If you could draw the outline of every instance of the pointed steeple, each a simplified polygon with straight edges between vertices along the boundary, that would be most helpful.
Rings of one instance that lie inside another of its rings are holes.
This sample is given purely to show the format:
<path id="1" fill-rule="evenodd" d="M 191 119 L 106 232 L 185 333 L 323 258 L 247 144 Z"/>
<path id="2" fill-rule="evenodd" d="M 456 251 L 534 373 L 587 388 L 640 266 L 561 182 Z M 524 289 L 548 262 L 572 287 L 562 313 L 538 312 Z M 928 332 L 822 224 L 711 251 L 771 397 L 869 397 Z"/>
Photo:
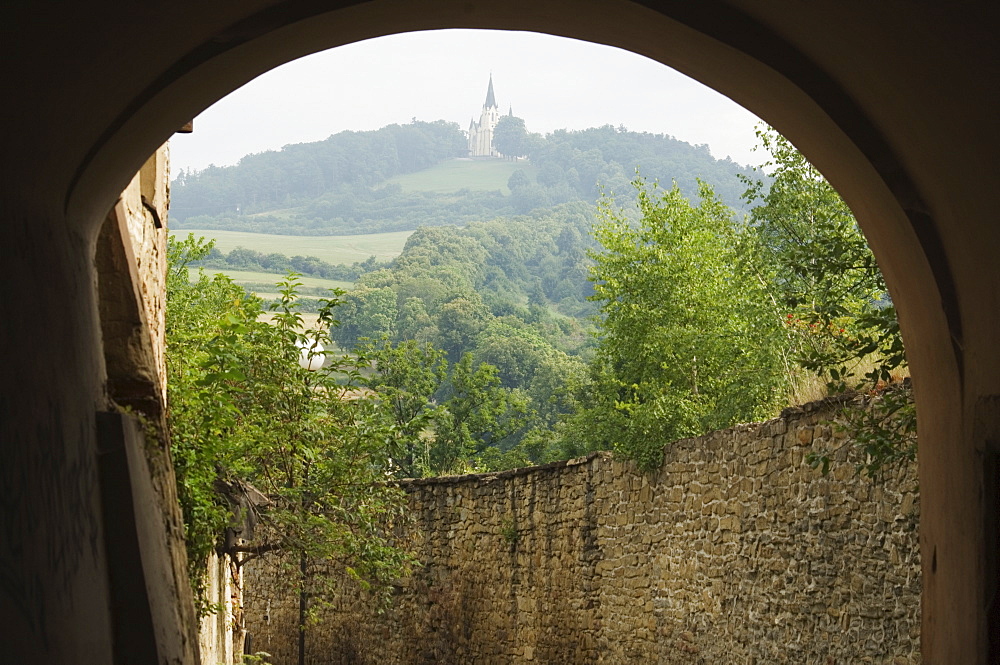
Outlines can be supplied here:
<path id="1" fill-rule="evenodd" d="M 509 108 L 508 116 L 513 117 L 512 106 L 512 104 Z"/>
<path id="2" fill-rule="evenodd" d="M 496 107 L 497 105 L 495 98 L 492 79 L 492 74 L 490 74 L 488 90 L 485 103 L 484 104 L 484 108 L 489 108 Z"/>

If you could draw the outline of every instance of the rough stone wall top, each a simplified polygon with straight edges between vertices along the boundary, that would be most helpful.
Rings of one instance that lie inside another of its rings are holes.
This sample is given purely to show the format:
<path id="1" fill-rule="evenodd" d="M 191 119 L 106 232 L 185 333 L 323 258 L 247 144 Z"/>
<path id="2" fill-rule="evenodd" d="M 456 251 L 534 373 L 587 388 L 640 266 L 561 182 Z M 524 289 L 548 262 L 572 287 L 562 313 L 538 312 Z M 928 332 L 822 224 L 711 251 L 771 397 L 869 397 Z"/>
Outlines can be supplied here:
<path id="1" fill-rule="evenodd" d="M 918 558 L 916 481 L 911 469 L 879 485 L 855 476 L 851 465 L 837 465 L 826 478 L 803 462 L 814 440 L 833 447 L 844 439 L 830 424 L 839 404 L 821 403 L 789 411 L 771 422 L 737 427 L 668 445 L 662 469 L 649 475 L 607 454 L 517 472 L 405 482 L 415 523 L 409 536 L 423 565 L 399 587 L 392 609 L 378 616 L 355 589 L 349 587 L 308 634 L 307 662 L 348 664 L 709 663 L 713 665 L 781 663 L 886 663 L 897 665 L 919 662 L 920 575 Z M 277 593 L 266 569 L 248 571 L 247 620 L 256 648 L 272 653 L 279 664 L 296 662 L 295 600 Z"/>

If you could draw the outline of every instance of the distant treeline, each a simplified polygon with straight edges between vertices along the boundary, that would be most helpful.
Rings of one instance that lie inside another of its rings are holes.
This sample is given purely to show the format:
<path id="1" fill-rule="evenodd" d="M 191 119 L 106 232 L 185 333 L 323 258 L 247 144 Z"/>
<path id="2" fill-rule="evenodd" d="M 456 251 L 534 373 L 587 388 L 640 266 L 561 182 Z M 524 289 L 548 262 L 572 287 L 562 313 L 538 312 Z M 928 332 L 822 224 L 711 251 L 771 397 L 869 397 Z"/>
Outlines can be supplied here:
<path id="1" fill-rule="evenodd" d="M 634 201 L 637 192 L 631 185 L 638 172 L 649 181 L 658 180 L 668 186 L 675 180 L 682 191 L 693 197 L 698 192 L 697 179 L 710 183 L 718 197 L 729 206 L 741 211 L 746 207 L 742 198 L 745 186 L 736 175 L 752 176 L 753 170 L 728 160 L 718 160 L 711 156 L 707 145 L 695 146 L 663 134 L 640 133 L 606 125 L 580 131 L 558 130 L 541 139 L 536 138 L 528 143 L 528 158 L 539 169 L 535 183 L 553 203 L 576 199 L 593 201 L 605 194 L 612 194 L 624 201 Z"/>
<path id="2" fill-rule="evenodd" d="M 389 264 L 376 261 L 375 255 L 364 261 L 351 264 L 332 264 L 311 256 L 298 256 L 288 257 L 279 253 L 266 254 L 238 246 L 227 254 L 214 247 L 204 260 L 190 262 L 191 267 L 203 267 L 282 274 L 294 272 L 304 275 L 339 281 L 356 281 L 363 274 L 384 268 Z"/>
<path id="3" fill-rule="evenodd" d="M 287 146 L 281 150 L 246 156 L 235 167 L 213 167 L 197 172 L 181 172 L 173 185 L 172 217 L 175 228 L 208 228 L 282 234 L 327 235 L 411 230 L 421 226 L 460 224 L 519 214 L 572 201 L 594 202 L 603 195 L 613 194 L 624 206 L 634 202 L 635 191 L 630 185 L 638 170 L 644 178 L 669 184 L 676 180 L 682 191 L 695 196 L 698 178 L 711 184 L 720 199 L 739 213 L 747 211 L 741 197 L 744 187 L 738 176 L 752 176 L 752 170 L 728 160 L 714 160 L 706 145 L 694 146 L 662 134 L 639 133 L 609 126 L 578 131 L 559 130 L 544 137 L 532 133 L 524 143 L 526 156 L 537 174 L 533 178 L 527 170 L 514 173 L 507 185 L 510 191 L 404 192 L 398 184 L 385 182 L 395 175 L 419 171 L 465 153 L 465 137 L 456 124 L 440 121 L 388 126 L 372 132 L 342 132 L 320 142 Z"/>
<path id="4" fill-rule="evenodd" d="M 348 190 L 362 191 L 376 186 L 395 175 L 419 171 L 443 160 L 463 155 L 466 150 L 466 140 L 456 124 L 442 121 L 430 122 L 415 122 L 405 125 L 390 125 L 374 131 L 344 131 L 318 142 L 288 145 L 279 150 L 244 156 L 236 166 L 222 167 L 210 166 L 204 170 L 179 173 L 173 184 L 171 214 L 175 221 L 183 221 L 196 215 L 247 214 L 298 205 L 330 192 Z"/>
<path id="5" fill-rule="evenodd" d="M 291 211 L 283 211 L 279 214 L 263 214 L 248 215 L 233 212 L 196 216 L 174 221 L 174 228 L 217 229 L 281 235 L 338 235 L 365 234 L 409 230 L 422 226 L 458 225 L 515 213 L 511 198 L 498 192 L 462 191 L 455 194 L 442 194 L 427 192 L 404 193 L 398 184 L 391 183 L 377 189 L 360 186 L 343 186 L 313 199 Z"/>

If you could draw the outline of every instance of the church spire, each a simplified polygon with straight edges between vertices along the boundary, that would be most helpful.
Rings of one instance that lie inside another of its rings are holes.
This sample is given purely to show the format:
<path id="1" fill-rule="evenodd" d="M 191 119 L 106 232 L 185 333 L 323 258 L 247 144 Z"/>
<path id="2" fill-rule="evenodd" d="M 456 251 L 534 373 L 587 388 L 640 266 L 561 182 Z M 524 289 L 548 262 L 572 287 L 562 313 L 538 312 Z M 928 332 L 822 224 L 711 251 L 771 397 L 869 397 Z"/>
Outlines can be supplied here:
<path id="1" fill-rule="evenodd" d="M 486 99 L 484 104 L 484 108 L 491 108 L 497 106 L 494 94 L 492 78 L 492 74 L 490 74 L 489 83 Z"/>

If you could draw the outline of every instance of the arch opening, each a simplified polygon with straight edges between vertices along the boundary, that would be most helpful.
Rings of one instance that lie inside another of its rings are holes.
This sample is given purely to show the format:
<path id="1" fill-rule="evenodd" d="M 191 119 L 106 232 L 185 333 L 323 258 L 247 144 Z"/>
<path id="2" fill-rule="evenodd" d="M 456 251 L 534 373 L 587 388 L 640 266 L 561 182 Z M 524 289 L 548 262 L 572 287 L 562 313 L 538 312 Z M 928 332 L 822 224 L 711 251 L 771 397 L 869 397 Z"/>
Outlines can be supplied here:
<path id="1" fill-rule="evenodd" d="M 798 6 L 742 10 L 730 3 L 658 6 L 615 1 L 578 4 L 556 0 L 541 6 L 479 6 L 447 1 L 417 8 L 393 1 L 353 4 L 333 11 L 310 1 L 279 2 L 264 9 L 205 7 L 196 26 L 189 20 L 193 5 L 178 3 L 164 17 L 149 9 L 150 28 L 139 42 L 117 34 L 122 20 L 112 3 L 93 2 L 64 25 L 38 20 L 3 46 L 31 64 L 13 80 L 28 96 L 13 109 L 18 128 L 4 157 L 9 223 L 4 246 L 47 245 L 36 261 L 90 255 L 100 222 L 116 197 L 153 148 L 190 117 L 229 90 L 276 65 L 309 52 L 373 36 L 418 29 L 464 27 L 533 30 L 615 45 L 650 56 L 730 95 L 789 137 L 844 195 L 870 239 L 900 312 L 921 413 L 921 490 L 929 510 L 923 512 L 925 658 L 930 662 L 987 662 L 987 561 L 995 561 L 995 533 L 987 522 L 981 491 L 997 471 L 984 471 L 983 454 L 996 448 L 1000 419 L 993 405 L 1000 394 L 1000 357 L 995 344 L 995 308 L 974 305 L 997 302 L 1000 284 L 992 259 L 1000 242 L 989 195 L 992 157 L 1000 146 L 992 116 L 996 106 L 976 99 L 977 82 L 999 73 L 991 33 L 998 19 L 987 10 L 964 12 L 937 8 Z M 71 352 L 13 358 L 13 376 L 43 376 L 22 383 L 24 396 L 10 392 L 9 404 L 27 420 L 13 430 L 18 438 L 44 440 L 53 451 L 67 448 L 55 440 L 72 427 L 37 429 L 30 422 L 54 421 L 47 410 L 26 405 L 29 395 L 53 395 L 44 377 L 75 377 L 81 391 L 56 390 L 67 402 L 54 408 L 69 422 L 80 422 L 100 392 L 94 298 L 81 297 L 58 319 L 44 308 L 61 306 L 91 274 L 84 261 L 70 259 L 29 298 L 15 297 L 30 319 L 58 330 L 77 330 Z M 76 114 L 26 81 L 31 77 L 69 94 L 101 90 L 87 114 Z M 11 291 L 44 281 L 40 264 L 14 256 L 4 277 Z M 5 331 L 15 348 L 32 348 L 27 326 Z M 66 52 L 78 55 L 81 67 L 68 66 Z M 84 451 L 90 436 L 73 436 Z M 108 68 L 119 74 L 109 87 Z M 51 48 L 58 39 L 68 48 Z"/>

